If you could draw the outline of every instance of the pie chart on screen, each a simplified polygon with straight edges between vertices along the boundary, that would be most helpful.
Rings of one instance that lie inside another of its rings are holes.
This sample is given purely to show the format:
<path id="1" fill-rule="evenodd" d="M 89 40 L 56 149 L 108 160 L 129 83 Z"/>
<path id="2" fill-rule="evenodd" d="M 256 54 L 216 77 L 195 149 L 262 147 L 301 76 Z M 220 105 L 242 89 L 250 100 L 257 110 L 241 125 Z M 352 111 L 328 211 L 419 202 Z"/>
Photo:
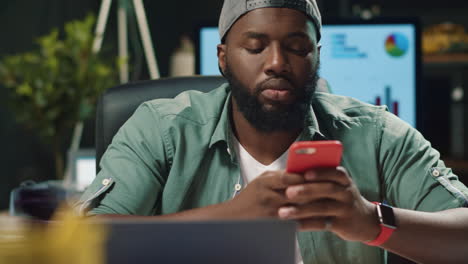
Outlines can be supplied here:
<path id="1" fill-rule="evenodd" d="M 404 35 L 400 33 L 393 33 L 387 37 L 385 43 L 385 48 L 388 54 L 393 57 L 400 57 L 406 54 L 408 50 L 409 46 L 409 42 L 408 38 Z"/>

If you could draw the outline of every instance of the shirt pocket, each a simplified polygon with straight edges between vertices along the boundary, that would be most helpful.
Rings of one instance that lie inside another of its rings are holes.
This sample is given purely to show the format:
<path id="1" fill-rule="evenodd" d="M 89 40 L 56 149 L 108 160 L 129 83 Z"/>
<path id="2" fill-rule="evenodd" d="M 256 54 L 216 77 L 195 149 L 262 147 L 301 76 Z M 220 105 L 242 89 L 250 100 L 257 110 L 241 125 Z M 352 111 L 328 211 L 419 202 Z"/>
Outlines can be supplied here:
<path id="1" fill-rule="evenodd" d="M 74 207 L 78 214 L 78 215 L 82 216 L 86 215 L 86 213 L 89 209 L 93 208 L 98 201 L 101 195 L 103 195 L 107 190 L 108 192 L 109 188 L 113 186 L 115 182 L 112 178 L 104 178 L 98 186 L 97 190 L 93 191 L 92 190 L 90 195 L 83 195 L 83 197 L 76 203 Z"/>
<path id="2" fill-rule="evenodd" d="M 468 189 L 459 181 L 457 176 L 453 174 L 451 169 L 446 167 L 432 167 L 429 171 L 430 176 L 441 184 L 448 191 L 462 203 L 466 208 L 468 205 Z"/>

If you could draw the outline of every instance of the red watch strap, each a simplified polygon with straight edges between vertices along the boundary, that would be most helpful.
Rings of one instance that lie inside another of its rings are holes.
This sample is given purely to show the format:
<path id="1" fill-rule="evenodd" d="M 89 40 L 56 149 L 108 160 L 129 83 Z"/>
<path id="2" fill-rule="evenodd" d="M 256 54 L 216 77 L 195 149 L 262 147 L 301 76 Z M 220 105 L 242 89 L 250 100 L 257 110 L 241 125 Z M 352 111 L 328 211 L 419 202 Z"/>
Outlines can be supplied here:
<path id="1" fill-rule="evenodd" d="M 387 227 L 382 224 L 380 224 L 381 230 L 379 234 L 375 239 L 371 241 L 365 242 L 364 243 L 371 246 L 379 246 L 386 242 L 390 237 L 394 231 L 395 229 Z M 378 206 L 381 203 L 377 202 L 372 202 Z"/>

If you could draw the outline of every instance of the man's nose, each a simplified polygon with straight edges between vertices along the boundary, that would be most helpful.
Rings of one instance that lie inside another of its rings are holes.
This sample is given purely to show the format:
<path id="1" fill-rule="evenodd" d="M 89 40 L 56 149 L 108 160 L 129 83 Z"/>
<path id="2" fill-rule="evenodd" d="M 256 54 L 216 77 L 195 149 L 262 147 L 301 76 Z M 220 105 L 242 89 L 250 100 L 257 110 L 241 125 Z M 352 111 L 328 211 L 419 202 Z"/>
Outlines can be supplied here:
<path id="1" fill-rule="evenodd" d="M 276 44 L 272 44 L 268 50 L 265 63 L 264 66 L 264 70 L 265 74 L 269 76 L 274 75 L 281 75 L 289 72 L 290 70 L 290 66 L 287 55 L 283 49 L 280 45 L 275 43 Z"/>

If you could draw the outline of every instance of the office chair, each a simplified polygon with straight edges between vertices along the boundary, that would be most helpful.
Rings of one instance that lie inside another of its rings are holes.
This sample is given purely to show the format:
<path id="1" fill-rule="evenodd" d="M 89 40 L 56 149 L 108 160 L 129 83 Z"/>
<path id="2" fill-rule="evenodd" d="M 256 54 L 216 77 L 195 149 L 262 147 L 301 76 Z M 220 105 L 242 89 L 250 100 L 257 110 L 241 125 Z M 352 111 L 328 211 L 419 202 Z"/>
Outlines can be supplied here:
<path id="1" fill-rule="evenodd" d="M 96 148 L 96 171 L 99 172 L 99 164 L 102 156 L 118 130 L 128 119 L 134 112 L 141 103 L 154 99 L 161 98 L 172 98 L 184 91 L 189 90 L 198 90 L 204 92 L 211 91 L 227 81 L 222 76 L 191 76 L 189 77 L 182 77 L 166 78 L 125 84 L 110 88 L 102 95 L 97 104 L 95 140 Z"/>

